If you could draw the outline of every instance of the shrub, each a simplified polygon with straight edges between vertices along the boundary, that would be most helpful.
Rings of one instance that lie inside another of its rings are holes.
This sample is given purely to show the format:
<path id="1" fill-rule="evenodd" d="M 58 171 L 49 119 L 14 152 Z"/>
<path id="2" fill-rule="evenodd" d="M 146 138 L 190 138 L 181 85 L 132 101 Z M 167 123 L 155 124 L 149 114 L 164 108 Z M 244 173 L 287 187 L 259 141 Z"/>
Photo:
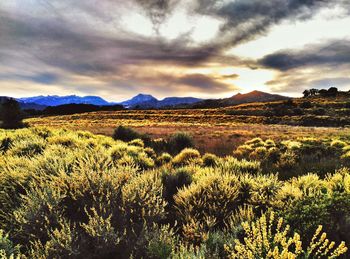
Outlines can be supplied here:
<path id="1" fill-rule="evenodd" d="M 333 147 L 342 149 L 343 148 L 348 145 L 347 144 L 347 143 L 343 141 L 339 140 L 334 140 L 331 142 L 331 146 Z"/>
<path id="2" fill-rule="evenodd" d="M 350 161 L 350 151 L 347 151 L 346 153 L 341 156 L 341 160 L 346 163 L 349 163 Z"/>
<path id="3" fill-rule="evenodd" d="M 199 151 L 195 149 L 189 148 L 184 148 L 179 154 L 173 158 L 172 162 L 174 166 L 183 166 L 188 165 L 192 163 L 196 163 L 200 162 L 200 158 L 201 158 Z"/>
<path id="4" fill-rule="evenodd" d="M 154 223 L 160 222 L 165 216 L 165 209 L 166 203 L 163 197 L 163 187 L 161 178 L 157 172 L 149 171 L 132 179 L 123 187 L 122 192 L 123 202 L 122 200 L 123 208 L 123 213 L 130 229 L 128 230 L 138 232 L 143 227 L 143 223 L 150 227 Z"/>
<path id="5" fill-rule="evenodd" d="M 89 219 L 87 223 L 82 223 L 81 226 L 84 231 L 87 244 L 91 251 L 84 251 L 88 257 L 103 258 L 114 257 L 118 250 L 118 247 L 122 240 L 122 234 L 117 231 L 112 224 L 112 215 L 101 215 L 97 212 L 95 208 L 92 208 L 90 213 L 88 213 Z"/>
<path id="6" fill-rule="evenodd" d="M 239 204 L 239 185 L 238 178 L 233 175 L 218 175 L 211 173 L 201 177 L 199 181 L 181 189 L 174 197 L 176 209 L 181 221 L 184 222 L 190 222 L 193 226 L 201 228 L 204 230 L 208 230 L 208 228 L 215 226 L 222 228 L 232 213 L 237 207 Z"/>
<path id="7" fill-rule="evenodd" d="M 219 159 L 216 155 L 208 153 L 204 154 L 202 158 L 203 161 L 203 165 L 206 167 L 216 167 L 218 164 L 218 159 Z"/>
<path id="8" fill-rule="evenodd" d="M 313 234 L 310 230 L 317 228 L 318 225 L 322 225 L 329 236 L 331 238 L 339 242 L 340 241 L 344 240 L 348 243 L 350 242 L 350 238 L 348 234 L 350 230 L 350 194 L 340 194 L 336 193 L 329 195 L 323 195 L 314 197 L 312 196 L 307 196 L 297 200 L 287 207 L 283 213 L 286 220 L 293 228 L 303 233 L 305 239 L 310 239 Z"/>
<path id="9" fill-rule="evenodd" d="M 313 110 L 313 113 L 316 115 L 325 115 L 326 114 L 326 110 L 323 108 L 320 108 Z"/>
<path id="10" fill-rule="evenodd" d="M 46 144 L 43 140 L 39 139 L 34 139 L 34 138 L 31 140 L 23 140 L 19 142 L 15 143 L 15 144 L 11 149 L 11 153 L 16 156 L 22 157 L 24 156 L 28 156 L 28 157 L 42 154 L 45 148 Z"/>
<path id="11" fill-rule="evenodd" d="M 143 143 L 149 143 L 150 141 L 150 137 L 144 134 L 141 134 L 131 128 L 122 126 L 118 126 L 115 130 L 113 134 L 113 139 L 117 140 L 121 140 L 127 142 L 131 141 L 135 139 L 141 139 L 145 142 Z"/>
<path id="12" fill-rule="evenodd" d="M 309 170 L 319 173 L 322 168 L 328 172 L 347 163 L 339 157 L 349 153 L 346 137 L 343 144 L 333 139 L 303 138 L 275 143 L 271 140 L 256 139 L 243 144 L 244 156 L 249 157 L 252 153 L 260 156 L 261 161 L 249 161 L 232 157 L 219 158 L 211 154 L 205 154 L 202 158 L 197 150 L 185 149 L 174 158 L 167 153 L 157 156 L 152 148 L 142 146 L 140 140 L 131 141 L 136 145 L 112 139 L 101 135 L 97 136 L 82 132 L 34 128 L 11 131 L 0 130 L 0 228 L 4 231 L 0 235 L 0 257 L 57 258 L 182 258 L 224 258 L 237 255 L 234 245 L 237 238 L 242 246 L 236 247 L 251 250 L 243 238 L 255 244 L 263 244 L 246 236 L 241 222 L 257 225 L 257 219 L 272 208 L 296 231 L 304 235 L 295 237 L 294 245 L 288 246 L 289 252 L 294 253 L 297 242 L 303 242 L 301 257 L 307 252 L 307 245 L 314 235 L 314 231 L 321 224 L 329 237 L 337 243 L 344 241 L 349 244 L 350 220 L 350 178 L 348 168 L 344 168 L 333 174 L 308 174 L 283 181 L 270 171 L 280 171 L 280 178 L 302 174 Z M 330 243 L 319 232 L 313 244 L 324 252 L 320 246 L 329 247 Z M 286 243 L 295 235 L 282 232 L 277 238 L 285 238 Z M 255 227 L 254 238 L 260 238 L 258 231 L 263 225 L 260 220 L 259 227 Z M 285 247 L 281 242 L 267 243 L 271 246 Z M 345 252 L 345 245 L 341 245 L 334 253 Z M 270 231 L 274 239 L 276 230 L 276 221 Z M 272 251 L 281 257 L 282 250 Z M 162 167 L 151 170 L 155 163 Z M 281 169 L 288 168 L 288 163 L 292 164 L 289 171 Z M 6 232 L 10 232 L 11 240 L 7 237 Z M 17 249 L 20 245 L 23 256 Z M 268 214 L 265 214 L 268 228 Z M 285 230 L 283 223 L 281 229 Z"/>
<path id="13" fill-rule="evenodd" d="M 52 144 L 61 145 L 65 147 L 74 148 L 78 146 L 78 140 L 76 138 L 69 136 L 53 136 L 48 138 L 48 142 Z"/>
<path id="14" fill-rule="evenodd" d="M 153 149 L 149 147 L 145 147 L 147 148 L 144 148 L 144 152 L 146 153 L 148 157 L 152 158 L 153 160 L 157 158 L 157 155 Z"/>
<path id="15" fill-rule="evenodd" d="M 48 242 L 43 242 L 36 240 L 32 242 L 28 253 L 30 258 L 77 258 L 80 256 L 86 256 L 92 250 L 88 251 L 81 248 L 83 247 L 79 247 L 78 233 L 75 227 L 70 225 L 65 219 L 61 219 L 59 225 L 59 227 L 54 229 L 49 229 L 47 230 L 49 238 Z"/>
<path id="16" fill-rule="evenodd" d="M 61 207 L 61 203 L 64 197 L 62 191 L 42 182 L 39 182 L 35 184 L 28 190 L 27 195 L 22 198 L 21 205 L 18 209 L 14 211 L 14 219 L 16 227 L 14 234 L 15 234 L 16 238 L 26 243 L 29 241 L 40 240 L 41 242 L 45 242 L 49 240 L 47 229 L 58 227 L 60 219 L 63 217 L 63 208 Z"/>
<path id="17" fill-rule="evenodd" d="M 264 146 L 264 141 L 260 138 L 255 138 L 251 140 L 245 142 L 245 145 L 248 145 L 252 147 L 252 148 L 261 147 L 259 146 Z"/>
<path id="18" fill-rule="evenodd" d="M 218 165 L 216 169 L 216 170 L 220 170 L 221 172 L 232 173 L 236 174 L 239 173 L 244 173 L 257 174 L 261 172 L 261 167 L 260 162 L 256 161 L 248 161 L 244 159 L 240 160 L 237 159 L 233 157 L 226 157 L 226 158 L 219 161 Z"/>
<path id="19" fill-rule="evenodd" d="M 311 108 L 313 107 L 311 102 L 309 101 L 305 101 L 300 104 L 300 108 L 306 109 Z"/>
<path id="20" fill-rule="evenodd" d="M 259 175 L 254 178 L 254 194 L 252 198 L 252 202 L 255 206 L 257 208 L 261 208 L 259 209 L 265 210 L 270 207 L 271 207 L 275 200 L 278 192 L 281 187 L 281 183 L 278 179 L 277 175 L 262 175 L 264 176 Z"/>
<path id="21" fill-rule="evenodd" d="M 185 168 L 180 168 L 178 169 L 177 169 L 165 172 L 162 176 L 162 180 L 164 188 L 164 196 L 167 202 L 171 204 L 173 203 L 173 196 L 182 188 L 191 184 L 193 179 L 192 178 L 192 172 L 190 172 Z"/>
<path id="22" fill-rule="evenodd" d="M 167 164 L 171 162 L 172 158 L 173 157 L 169 154 L 167 153 L 163 153 L 158 157 L 156 159 L 156 164 L 159 166 Z"/>
<path id="23" fill-rule="evenodd" d="M 129 144 L 130 145 L 140 147 L 144 147 L 144 142 L 140 139 L 134 139 L 130 141 Z"/>
<path id="24" fill-rule="evenodd" d="M 20 254 L 20 247 L 13 244 L 13 242 L 9 239 L 9 235 L 4 233 L 4 231 L 0 229 L 0 257 L 3 258 L 19 258 Z"/>
<path id="25" fill-rule="evenodd" d="M 183 132 L 177 132 L 170 136 L 169 140 L 168 141 L 168 149 L 171 153 L 176 154 L 186 148 L 190 148 L 194 147 L 194 142 L 192 137 L 190 134 Z"/>
<path id="26" fill-rule="evenodd" d="M 0 152 L 6 152 L 12 147 L 13 143 L 13 139 L 9 137 L 5 137 L 0 140 Z"/>
<path id="27" fill-rule="evenodd" d="M 124 143 L 121 143 L 111 148 L 110 153 L 111 159 L 117 164 L 123 166 L 135 166 L 139 167 L 140 170 L 144 170 L 146 169 L 153 168 L 155 164 L 153 159 L 147 154 L 143 148 L 136 146 L 129 146 Z"/>
<path id="28" fill-rule="evenodd" d="M 262 147 L 258 146 L 260 147 L 257 147 L 254 151 L 250 153 L 249 158 L 252 160 L 264 160 L 266 158 L 268 151 L 266 147 L 260 146 Z"/>
<path id="29" fill-rule="evenodd" d="M 312 239 L 308 245 L 304 245 L 305 250 L 303 250 L 303 243 L 298 233 L 291 234 L 290 225 L 284 225 L 283 217 L 276 220 L 273 212 L 262 215 L 259 219 L 254 222 L 246 222 L 242 223 L 245 232 L 245 236 L 243 241 L 236 239 L 233 246 L 232 244 L 226 245 L 226 249 L 229 254 L 229 258 L 267 258 L 271 257 L 276 258 L 296 258 L 300 257 L 311 258 L 325 257 L 334 258 L 338 257 L 347 252 L 347 248 L 344 242 L 341 242 L 339 246 L 335 248 L 335 242 L 329 242 L 325 233 L 321 234 L 322 226 L 318 227 Z"/>
<path id="30" fill-rule="evenodd" d="M 170 258 L 171 254 L 175 249 L 178 241 L 175 236 L 176 234 L 174 230 L 168 225 L 161 226 L 153 225 L 153 226 L 144 230 L 139 239 L 134 253 L 132 254 L 137 258 Z"/>

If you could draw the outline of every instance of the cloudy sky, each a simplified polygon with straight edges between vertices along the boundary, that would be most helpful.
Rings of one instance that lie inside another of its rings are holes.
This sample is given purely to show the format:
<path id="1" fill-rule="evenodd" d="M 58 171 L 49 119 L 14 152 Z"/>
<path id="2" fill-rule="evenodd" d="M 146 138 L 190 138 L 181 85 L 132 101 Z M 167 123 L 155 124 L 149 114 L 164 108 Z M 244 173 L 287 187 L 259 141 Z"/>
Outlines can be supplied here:
<path id="1" fill-rule="evenodd" d="M 98 95 L 113 101 L 123 100 L 139 93 L 148 93 L 160 98 L 167 96 L 193 96 L 206 98 L 227 97 L 239 92 L 247 92 L 255 89 L 270 92 L 298 96 L 306 88 L 327 88 L 332 85 L 345 90 L 350 90 L 350 0 L 83 0 L 0 0 L 0 95 L 19 97 L 38 95 Z"/>

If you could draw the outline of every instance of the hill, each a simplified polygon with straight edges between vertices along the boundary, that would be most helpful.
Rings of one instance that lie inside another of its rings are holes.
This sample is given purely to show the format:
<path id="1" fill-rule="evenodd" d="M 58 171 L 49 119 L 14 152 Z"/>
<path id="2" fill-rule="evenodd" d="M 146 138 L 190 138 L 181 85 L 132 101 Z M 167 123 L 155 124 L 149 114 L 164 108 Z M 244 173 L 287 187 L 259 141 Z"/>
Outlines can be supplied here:
<path id="1" fill-rule="evenodd" d="M 245 103 L 266 102 L 278 101 L 292 99 L 289 97 L 275 94 L 271 94 L 264 92 L 255 90 L 251 92 L 244 94 L 239 93 L 233 96 L 228 98 L 218 99 L 210 99 L 199 102 L 191 106 L 193 108 L 214 108 L 232 106 L 241 104 Z"/>

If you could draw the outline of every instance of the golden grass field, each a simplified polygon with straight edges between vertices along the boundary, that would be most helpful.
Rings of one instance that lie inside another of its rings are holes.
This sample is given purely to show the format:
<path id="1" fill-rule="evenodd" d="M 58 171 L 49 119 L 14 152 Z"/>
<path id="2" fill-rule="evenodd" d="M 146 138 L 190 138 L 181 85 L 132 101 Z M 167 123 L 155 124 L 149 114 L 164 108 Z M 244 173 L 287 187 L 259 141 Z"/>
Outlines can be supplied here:
<path id="1" fill-rule="evenodd" d="M 259 116 L 246 116 L 228 115 L 227 110 L 233 108 L 223 108 L 219 109 L 201 109 L 195 110 L 191 109 L 175 110 L 131 110 L 117 111 L 95 112 L 81 114 L 58 116 L 39 117 L 27 119 L 26 122 L 33 126 L 47 126 L 55 128 L 65 128 L 79 130 L 87 130 L 96 134 L 111 135 L 116 127 L 120 125 L 131 127 L 142 133 L 146 133 L 155 138 L 164 138 L 175 132 L 182 131 L 190 133 L 194 138 L 196 145 L 201 152 L 211 152 L 220 155 L 226 155 L 232 152 L 233 149 L 247 140 L 255 137 L 268 138 L 275 140 L 281 140 L 308 136 L 313 137 L 335 137 L 333 136 L 345 137 L 350 135 L 350 129 L 345 127 L 340 128 L 332 127 L 311 127 L 280 125 L 276 124 L 272 125 L 262 124 Z"/>

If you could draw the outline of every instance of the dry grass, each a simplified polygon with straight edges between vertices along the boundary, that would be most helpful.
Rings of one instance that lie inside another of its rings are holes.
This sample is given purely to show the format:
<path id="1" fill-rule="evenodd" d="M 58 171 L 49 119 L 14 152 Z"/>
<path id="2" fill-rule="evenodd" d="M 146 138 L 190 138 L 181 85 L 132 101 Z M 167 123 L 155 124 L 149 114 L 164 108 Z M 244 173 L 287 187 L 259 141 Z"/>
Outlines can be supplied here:
<path id="1" fill-rule="evenodd" d="M 220 155 L 225 155 L 229 154 L 239 145 L 247 140 L 255 137 L 268 138 L 276 140 L 281 140 L 309 136 L 324 137 L 326 138 L 336 136 L 349 136 L 350 129 L 346 128 L 314 127 L 289 126 L 285 125 L 274 125 L 258 124 L 259 120 L 254 117 L 254 123 L 245 123 L 241 122 L 243 118 L 251 120 L 251 116 L 234 116 L 225 114 L 226 109 L 203 109 L 199 110 L 143 110 L 137 111 L 133 110 L 106 112 L 96 112 L 74 115 L 42 117 L 28 119 L 25 121 L 34 126 L 48 126 L 56 128 L 65 128 L 77 130 L 87 130 L 96 134 L 111 135 L 116 127 L 120 125 L 132 127 L 140 132 L 148 134 L 155 138 L 164 138 L 175 132 L 182 131 L 189 132 L 194 138 L 196 145 L 201 152 L 211 152 Z"/>

